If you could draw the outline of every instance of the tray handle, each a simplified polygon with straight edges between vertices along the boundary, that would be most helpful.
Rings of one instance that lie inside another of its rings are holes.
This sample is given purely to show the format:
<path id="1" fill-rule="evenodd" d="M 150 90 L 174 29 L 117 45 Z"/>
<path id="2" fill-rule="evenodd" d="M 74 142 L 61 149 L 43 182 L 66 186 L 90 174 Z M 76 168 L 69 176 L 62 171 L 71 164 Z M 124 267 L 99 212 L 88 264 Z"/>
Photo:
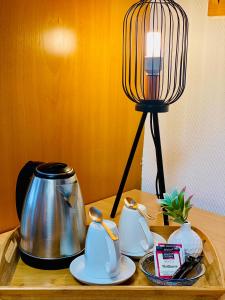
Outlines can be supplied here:
<path id="1" fill-rule="evenodd" d="M 16 267 L 19 257 L 19 244 L 20 240 L 19 227 L 17 227 L 10 235 L 6 241 L 3 245 L 1 250 L 2 253 L 0 257 L 0 285 L 7 285 L 10 281 L 12 277 Z"/>

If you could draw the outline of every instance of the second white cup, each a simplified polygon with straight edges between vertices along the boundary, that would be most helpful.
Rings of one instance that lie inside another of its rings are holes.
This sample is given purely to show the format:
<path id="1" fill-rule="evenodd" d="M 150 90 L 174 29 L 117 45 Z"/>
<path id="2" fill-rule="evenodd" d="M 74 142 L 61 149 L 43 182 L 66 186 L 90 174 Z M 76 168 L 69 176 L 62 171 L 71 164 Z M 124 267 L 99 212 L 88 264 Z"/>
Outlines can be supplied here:
<path id="1" fill-rule="evenodd" d="M 128 255 L 130 254 L 135 256 L 135 255 L 139 256 L 140 254 L 144 254 L 148 252 L 154 246 L 153 237 L 146 220 L 138 211 L 127 207 L 124 205 L 120 219 L 119 224 L 119 228 L 120 244 L 121 252 Z M 138 207 L 142 210 L 146 211 L 145 205 L 138 204 Z"/>

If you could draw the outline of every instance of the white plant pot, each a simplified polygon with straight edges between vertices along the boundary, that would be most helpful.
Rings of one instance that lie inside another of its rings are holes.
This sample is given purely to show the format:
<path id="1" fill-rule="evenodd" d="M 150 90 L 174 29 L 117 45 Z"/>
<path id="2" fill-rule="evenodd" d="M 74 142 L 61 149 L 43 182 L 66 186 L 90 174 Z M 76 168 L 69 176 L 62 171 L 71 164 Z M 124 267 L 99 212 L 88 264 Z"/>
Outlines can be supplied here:
<path id="1" fill-rule="evenodd" d="M 185 255 L 188 256 L 198 257 L 202 252 L 203 248 L 203 244 L 201 239 L 196 232 L 191 229 L 191 224 L 188 222 L 183 224 L 180 228 L 172 233 L 169 238 L 168 241 L 169 244 L 182 244 L 185 252 Z"/>

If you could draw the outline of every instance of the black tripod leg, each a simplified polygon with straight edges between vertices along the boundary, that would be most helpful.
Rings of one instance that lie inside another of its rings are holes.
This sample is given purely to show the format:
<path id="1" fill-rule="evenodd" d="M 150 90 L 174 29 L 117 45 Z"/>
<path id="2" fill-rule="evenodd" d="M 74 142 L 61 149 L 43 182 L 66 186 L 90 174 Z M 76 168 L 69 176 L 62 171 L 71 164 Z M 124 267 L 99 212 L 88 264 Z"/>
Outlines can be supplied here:
<path id="1" fill-rule="evenodd" d="M 147 114 L 148 113 L 144 112 L 141 118 L 137 131 L 132 147 L 130 153 L 125 169 L 123 175 L 119 188 L 117 194 L 113 207 L 111 213 L 111 218 L 114 218 L 119 204 L 120 200 L 129 172 L 131 166 L 136 150 L 138 144 L 142 131 L 146 118 Z"/>
<path id="2" fill-rule="evenodd" d="M 165 193 L 165 181 L 164 176 L 163 161 L 162 156 L 161 143 L 159 125 L 158 116 L 157 112 L 152 114 L 153 120 L 154 137 L 154 141 L 156 150 L 156 155 L 158 174 L 159 192 L 160 199 L 163 199 L 163 193 Z M 169 225 L 168 216 L 164 214 L 163 216 L 164 220 L 164 225 Z"/>

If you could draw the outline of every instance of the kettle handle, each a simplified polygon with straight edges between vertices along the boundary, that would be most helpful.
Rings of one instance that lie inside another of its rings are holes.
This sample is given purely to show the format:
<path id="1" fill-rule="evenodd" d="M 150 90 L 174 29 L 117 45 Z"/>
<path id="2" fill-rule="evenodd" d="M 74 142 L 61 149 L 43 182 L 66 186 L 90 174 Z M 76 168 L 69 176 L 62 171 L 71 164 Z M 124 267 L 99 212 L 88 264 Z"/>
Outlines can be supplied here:
<path id="1" fill-rule="evenodd" d="M 44 162 L 38 162 L 28 161 L 23 167 L 20 171 L 17 179 L 16 188 L 16 205 L 17 215 L 20 221 L 21 219 L 22 211 L 24 202 L 28 188 L 32 178 L 34 172 L 37 166 L 38 166 Z"/>

